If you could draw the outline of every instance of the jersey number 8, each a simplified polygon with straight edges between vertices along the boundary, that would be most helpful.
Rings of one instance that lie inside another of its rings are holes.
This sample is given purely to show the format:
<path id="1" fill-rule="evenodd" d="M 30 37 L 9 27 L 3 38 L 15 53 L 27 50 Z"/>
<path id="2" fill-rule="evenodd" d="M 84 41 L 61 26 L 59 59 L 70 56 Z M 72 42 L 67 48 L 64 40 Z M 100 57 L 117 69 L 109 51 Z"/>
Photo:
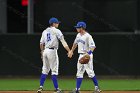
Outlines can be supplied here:
<path id="1" fill-rule="evenodd" d="M 47 33 L 47 41 L 51 41 L 50 33 Z"/>

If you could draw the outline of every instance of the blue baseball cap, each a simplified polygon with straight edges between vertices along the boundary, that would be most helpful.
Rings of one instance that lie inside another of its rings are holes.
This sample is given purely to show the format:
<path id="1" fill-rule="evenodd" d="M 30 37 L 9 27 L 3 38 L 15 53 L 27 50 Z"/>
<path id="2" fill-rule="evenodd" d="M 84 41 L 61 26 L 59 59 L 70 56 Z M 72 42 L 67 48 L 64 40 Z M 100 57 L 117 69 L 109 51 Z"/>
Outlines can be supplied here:
<path id="1" fill-rule="evenodd" d="M 86 23 L 84 22 L 78 22 L 76 26 L 73 27 L 77 28 L 81 28 L 81 27 L 86 29 Z"/>
<path id="2" fill-rule="evenodd" d="M 60 23 L 60 21 L 58 21 L 58 19 L 54 17 L 52 17 L 51 19 L 50 17 L 49 24 L 56 23 Z"/>

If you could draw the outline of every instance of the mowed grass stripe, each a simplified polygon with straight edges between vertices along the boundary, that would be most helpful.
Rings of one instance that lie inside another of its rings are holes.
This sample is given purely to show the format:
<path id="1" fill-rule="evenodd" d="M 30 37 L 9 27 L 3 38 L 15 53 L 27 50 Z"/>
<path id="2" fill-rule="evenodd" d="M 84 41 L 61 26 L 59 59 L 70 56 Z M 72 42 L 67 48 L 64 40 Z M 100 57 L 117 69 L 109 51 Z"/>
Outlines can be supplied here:
<path id="1" fill-rule="evenodd" d="M 0 79 L 0 90 L 37 90 L 39 86 L 39 79 Z M 102 90 L 140 90 L 140 81 L 139 79 L 137 80 L 126 79 L 122 80 L 112 79 L 114 80 L 108 80 L 104 79 L 106 80 L 99 80 L 99 84 Z M 75 88 L 76 83 L 75 79 L 60 79 L 58 80 L 59 84 L 59 87 L 64 90 L 71 90 Z M 94 86 L 92 80 L 88 79 L 84 79 L 81 86 L 81 90 L 94 90 Z M 48 78 L 45 82 L 44 89 L 47 90 L 54 90 L 53 84 L 50 78 Z"/>

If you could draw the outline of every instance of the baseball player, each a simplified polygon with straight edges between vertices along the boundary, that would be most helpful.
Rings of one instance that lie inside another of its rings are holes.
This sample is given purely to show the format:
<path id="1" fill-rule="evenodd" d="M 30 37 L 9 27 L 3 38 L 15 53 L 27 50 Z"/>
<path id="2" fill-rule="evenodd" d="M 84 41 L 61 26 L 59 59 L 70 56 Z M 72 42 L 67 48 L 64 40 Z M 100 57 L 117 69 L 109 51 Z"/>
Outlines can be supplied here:
<path id="1" fill-rule="evenodd" d="M 52 17 L 54 18 L 50 18 L 49 22 L 50 26 L 51 27 L 49 27 L 45 30 L 43 31 L 40 41 L 40 46 L 42 57 L 43 63 L 42 72 L 40 80 L 40 86 L 37 92 L 37 93 L 41 93 L 42 92 L 44 83 L 49 72 L 51 69 L 52 80 L 54 85 L 55 91 L 54 93 L 62 93 L 61 89 L 59 89 L 57 79 L 58 71 L 59 67 L 59 63 L 57 51 L 59 45 L 57 44 L 59 44 L 59 40 L 60 40 L 64 48 L 69 52 L 70 50 L 66 42 L 62 33 L 58 28 L 60 21 L 57 20 L 59 19 Z"/>
<path id="2" fill-rule="evenodd" d="M 76 48 L 78 46 L 79 59 L 78 59 L 77 68 L 77 72 L 76 77 L 77 75 L 76 84 L 76 89 L 75 89 L 71 92 L 69 93 L 80 93 L 79 90 L 80 90 L 80 86 L 82 82 L 84 72 L 86 71 L 88 75 L 89 78 L 91 78 L 95 86 L 95 91 L 92 93 L 99 93 L 102 91 L 99 88 L 97 78 L 96 80 L 95 74 L 93 68 L 93 55 L 92 53 L 96 47 L 92 37 L 87 31 L 86 33 L 86 23 L 84 22 L 78 22 L 76 26 L 75 27 L 78 33 L 72 47 L 71 51 L 70 51 L 68 56 L 71 58 L 73 54 L 73 52 Z M 79 60 L 81 58 L 85 55 L 90 55 L 90 59 L 88 64 L 83 64 L 79 63 Z"/>

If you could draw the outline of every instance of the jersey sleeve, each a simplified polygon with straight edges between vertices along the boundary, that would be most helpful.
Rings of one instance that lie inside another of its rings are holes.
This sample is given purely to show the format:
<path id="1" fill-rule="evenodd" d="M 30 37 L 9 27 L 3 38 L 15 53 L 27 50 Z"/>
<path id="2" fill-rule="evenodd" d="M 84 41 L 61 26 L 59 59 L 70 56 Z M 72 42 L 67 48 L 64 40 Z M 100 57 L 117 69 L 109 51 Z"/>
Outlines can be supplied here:
<path id="1" fill-rule="evenodd" d="M 90 35 L 88 39 L 89 47 L 92 48 L 96 48 L 95 43 L 91 35 Z"/>
<path id="2" fill-rule="evenodd" d="M 44 44 L 45 43 L 45 39 L 44 34 L 43 32 L 40 40 L 40 44 Z"/>
<path id="3" fill-rule="evenodd" d="M 60 40 L 64 37 L 61 31 L 59 30 L 58 29 L 56 36 L 57 34 L 57 38 Z"/>

